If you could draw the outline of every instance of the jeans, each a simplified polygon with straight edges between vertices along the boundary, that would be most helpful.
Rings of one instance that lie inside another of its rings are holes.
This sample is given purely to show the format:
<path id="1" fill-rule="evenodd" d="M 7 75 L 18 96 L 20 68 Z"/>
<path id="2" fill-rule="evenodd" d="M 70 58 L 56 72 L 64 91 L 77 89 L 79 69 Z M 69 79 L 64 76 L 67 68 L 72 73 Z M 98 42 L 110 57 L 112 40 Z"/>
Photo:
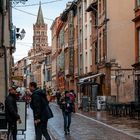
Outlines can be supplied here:
<path id="1" fill-rule="evenodd" d="M 64 120 L 64 130 L 65 132 L 69 131 L 71 122 L 71 112 L 62 111 L 63 116 Z"/>
<path id="2" fill-rule="evenodd" d="M 44 136 L 46 140 L 51 140 L 51 139 L 48 133 L 47 128 L 47 122 L 49 121 L 42 121 L 36 125 L 35 126 L 36 140 L 42 140 L 42 134 Z"/>
<path id="3" fill-rule="evenodd" d="M 12 139 L 9 137 L 11 137 L 12 134 L 12 138 L 13 140 L 17 140 L 17 125 L 15 121 L 11 122 L 8 122 L 8 140 Z"/>

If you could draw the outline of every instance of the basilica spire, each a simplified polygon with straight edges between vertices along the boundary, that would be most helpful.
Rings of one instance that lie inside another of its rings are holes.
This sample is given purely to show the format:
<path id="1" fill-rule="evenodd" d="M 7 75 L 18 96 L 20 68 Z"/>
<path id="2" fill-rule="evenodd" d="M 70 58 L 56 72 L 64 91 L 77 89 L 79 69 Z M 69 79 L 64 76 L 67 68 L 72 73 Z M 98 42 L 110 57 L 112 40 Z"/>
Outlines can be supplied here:
<path id="1" fill-rule="evenodd" d="M 39 7 L 37 19 L 36 24 L 44 24 L 44 20 L 41 6 L 41 2 L 40 1 Z"/>

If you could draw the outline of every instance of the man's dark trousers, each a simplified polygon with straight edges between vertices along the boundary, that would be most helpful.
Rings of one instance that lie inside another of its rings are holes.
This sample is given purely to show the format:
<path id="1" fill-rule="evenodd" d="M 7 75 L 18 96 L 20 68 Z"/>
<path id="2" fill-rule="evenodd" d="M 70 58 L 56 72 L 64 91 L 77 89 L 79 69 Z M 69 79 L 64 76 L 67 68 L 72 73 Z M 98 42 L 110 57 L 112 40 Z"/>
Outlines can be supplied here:
<path id="1" fill-rule="evenodd" d="M 12 121 L 14 122 L 8 122 L 8 140 L 10 140 L 9 135 L 13 134 L 12 135 L 13 140 L 17 140 L 17 126 L 16 122 Z"/>
<path id="2" fill-rule="evenodd" d="M 62 111 L 64 120 L 64 131 L 66 131 L 70 129 L 71 119 L 71 112 L 68 112 Z"/>
<path id="3" fill-rule="evenodd" d="M 36 140 L 42 140 L 42 134 L 44 136 L 46 140 L 51 140 L 51 139 L 48 133 L 47 128 L 47 122 L 49 121 L 42 121 L 36 125 L 35 126 Z"/>

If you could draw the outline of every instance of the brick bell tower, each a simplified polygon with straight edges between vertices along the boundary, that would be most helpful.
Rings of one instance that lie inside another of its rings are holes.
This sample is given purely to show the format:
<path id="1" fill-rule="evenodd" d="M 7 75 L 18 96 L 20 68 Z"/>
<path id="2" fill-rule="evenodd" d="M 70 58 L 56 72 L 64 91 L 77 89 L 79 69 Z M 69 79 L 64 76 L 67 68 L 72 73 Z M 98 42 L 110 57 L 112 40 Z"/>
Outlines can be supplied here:
<path id="1" fill-rule="evenodd" d="M 33 25 L 34 34 L 33 37 L 33 50 L 34 48 L 36 53 L 37 53 L 41 51 L 41 49 L 47 48 L 48 47 L 48 43 L 47 28 L 47 24 L 44 23 L 44 21 L 41 5 L 41 1 L 40 3 L 38 12 L 37 21 L 36 19 L 36 24 Z"/>
<path id="2" fill-rule="evenodd" d="M 47 49 L 49 49 L 48 44 L 47 28 L 47 24 L 44 23 L 43 13 L 42 10 L 41 6 L 41 2 L 40 1 L 39 8 L 36 22 L 33 26 L 33 52 L 34 54 L 32 66 L 32 70 L 34 77 L 34 81 L 36 81 L 39 87 L 42 87 L 42 78 L 41 80 L 42 74 L 42 62 L 45 58 L 44 54 Z"/>

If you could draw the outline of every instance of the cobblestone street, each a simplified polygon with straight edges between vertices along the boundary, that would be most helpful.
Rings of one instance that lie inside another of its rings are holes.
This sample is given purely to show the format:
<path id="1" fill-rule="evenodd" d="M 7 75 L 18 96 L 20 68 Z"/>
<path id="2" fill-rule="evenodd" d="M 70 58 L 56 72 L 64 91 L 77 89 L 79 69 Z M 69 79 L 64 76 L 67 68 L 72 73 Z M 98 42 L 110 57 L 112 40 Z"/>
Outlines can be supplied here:
<path id="1" fill-rule="evenodd" d="M 54 118 L 49 121 L 49 127 L 51 131 L 51 132 L 56 140 L 137 140 L 137 138 L 132 137 L 122 132 L 117 129 L 114 129 L 113 127 L 106 125 L 103 123 L 97 121 L 91 118 L 78 114 L 77 113 L 72 115 L 72 121 L 71 130 L 71 134 L 65 136 L 63 130 L 63 120 L 62 116 L 61 111 L 55 104 L 51 104 L 51 106 L 53 110 L 54 114 Z"/>
<path id="2" fill-rule="evenodd" d="M 70 135 L 64 135 L 63 126 L 63 119 L 61 111 L 58 106 L 54 103 L 50 103 L 50 105 L 53 111 L 54 115 L 54 117 L 53 118 L 49 120 L 48 129 L 50 134 L 52 138 L 52 140 L 139 140 L 140 138 L 139 136 L 140 132 L 140 131 L 137 127 L 136 129 L 135 123 L 138 124 L 136 120 L 131 120 L 132 124 L 130 125 L 133 126 L 131 129 L 126 125 L 127 121 L 121 122 L 123 121 L 122 120 L 118 118 L 118 120 L 114 118 L 114 120 L 113 122 L 113 118 L 109 117 L 110 121 L 104 118 L 104 120 L 102 114 L 98 113 L 93 115 L 93 112 L 92 114 L 88 113 L 90 114 L 80 112 L 78 112 L 74 114 L 72 114 L 72 118 L 71 131 Z M 31 109 L 27 109 L 27 128 L 24 134 L 26 135 L 18 135 L 18 140 L 34 140 L 35 138 L 34 128 L 33 121 L 32 111 Z M 17 133 L 20 134 L 20 133 L 21 132 Z M 98 115 L 100 114 L 101 116 Z M 129 132 L 134 132 L 132 133 Z M 122 126 L 121 125 L 122 122 Z"/>

